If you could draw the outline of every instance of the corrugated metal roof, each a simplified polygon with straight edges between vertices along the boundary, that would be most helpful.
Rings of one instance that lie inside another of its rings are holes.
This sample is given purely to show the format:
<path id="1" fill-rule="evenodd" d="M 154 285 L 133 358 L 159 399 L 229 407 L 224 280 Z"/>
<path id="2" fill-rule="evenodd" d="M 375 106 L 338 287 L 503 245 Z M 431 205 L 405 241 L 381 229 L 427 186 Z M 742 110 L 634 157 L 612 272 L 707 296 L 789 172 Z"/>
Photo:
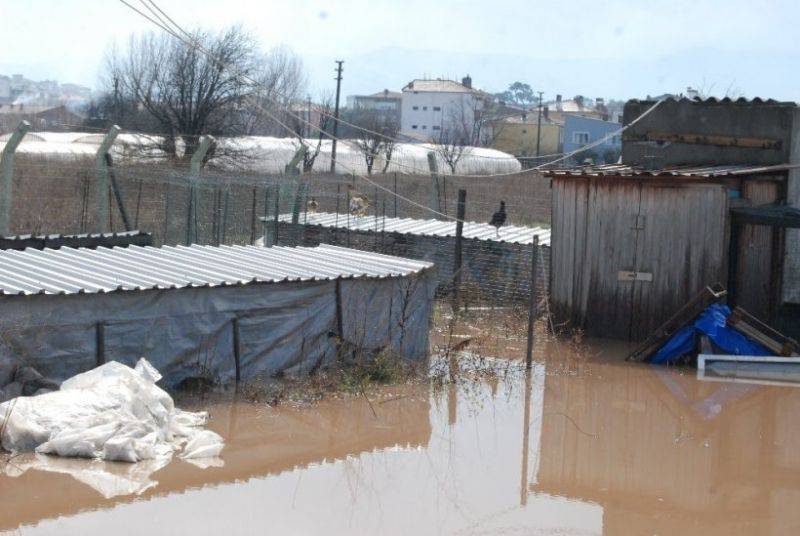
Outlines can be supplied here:
<path id="1" fill-rule="evenodd" d="M 67 234 L 0 236 L 0 250 L 10 249 L 23 250 L 29 248 L 41 249 L 48 248 L 56 249 L 61 247 L 86 248 L 108 247 L 136 245 L 143 246 L 152 245 L 152 235 L 143 231 L 133 230 L 123 232 L 101 233 Z"/>
<path id="2" fill-rule="evenodd" d="M 749 175 L 767 174 L 799 167 L 795 164 L 765 165 L 719 165 L 697 166 L 678 166 L 655 170 L 651 170 L 620 164 L 610 164 L 594 166 L 583 166 L 570 168 L 542 170 L 544 176 L 558 177 L 562 176 L 583 177 L 688 177 L 705 178 L 716 178 Z"/>
<path id="3" fill-rule="evenodd" d="M 424 236 L 455 237 L 456 231 L 456 222 L 430 219 L 393 218 L 370 215 L 364 216 L 350 216 L 346 214 L 326 213 L 318 213 L 300 214 L 299 223 L 312 226 L 347 229 L 363 232 L 384 232 Z M 520 244 L 532 244 L 534 235 L 539 235 L 539 245 L 550 246 L 550 229 L 542 227 L 502 226 L 499 230 L 487 223 L 465 222 L 463 233 L 463 238 Z M 283 214 L 279 216 L 280 221 L 290 223 L 292 219 L 292 214 Z"/>
<path id="4" fill-rule="evenodd" d="M 720 99 L 713 97 L 702 98 L 698 97 L 691 98 L 683 96 L 672 96 L 664 99 L 665 102 L 687 102 L 705 104 L 718 104 L 727 105 L 731 104 L 738 105 L 744 105 L 797 106 L 796 102 L 788 101 L 779 101 L 770 98 L 764 99 L 757 97 L 750 99 L 742 97 L 735 99 L 725 97 Z M 634 103 L 639 103 L 646 104 L 655 103 L 656 99 L 632 99 L 627 102 Z"/>
<path id="5" fill-rule="evenodd" d="M 118 248 L 38 250 L 0 251 L 0 295 L 105 293 L 119 291 L 197 287 L 237 286 L 258 283 L 275 283 L 285 281 L 308 281 L 344 278 L 381 278 L 410 275 L 431 267 L 431 263 L 332 246 L 305 247 L 205 246 L 193 245 L 161 248 L 134 246 Z"/>

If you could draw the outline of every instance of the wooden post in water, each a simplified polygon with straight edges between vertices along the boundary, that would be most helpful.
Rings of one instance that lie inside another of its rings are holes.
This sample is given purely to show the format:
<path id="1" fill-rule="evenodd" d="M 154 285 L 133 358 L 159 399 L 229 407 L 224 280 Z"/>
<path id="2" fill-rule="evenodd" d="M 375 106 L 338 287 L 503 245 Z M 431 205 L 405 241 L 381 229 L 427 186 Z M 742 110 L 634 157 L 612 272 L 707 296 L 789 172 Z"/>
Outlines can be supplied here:
<path id="1" fill-rule="evenodd" d="M 529 313 L 527 332 L 526 365 L 526 369 L 530 370 L 532 366 L 532 359 L 534 343 L 534 325 L 538 307 L 537 298 L 537 290 L 536 283 L 537 277 L 536 273 L 539 244 L 539 239 L 538 235 L 534 235 L 532 248 L 531 275 L 530 290 Z"/>
<path id="2" fill-rule="evenodd" d="M 460 294 L 463 248 L 463 226 L 465 217 L 466 197 L 467 193 L 465 189 L 459 189 L 458 196 L 456 231 L 454 258 L 453 281 L 453 288 L 452 295 L 453 299 L 452 306 L 454 313 L 458 311 L 460 307 Z"/>

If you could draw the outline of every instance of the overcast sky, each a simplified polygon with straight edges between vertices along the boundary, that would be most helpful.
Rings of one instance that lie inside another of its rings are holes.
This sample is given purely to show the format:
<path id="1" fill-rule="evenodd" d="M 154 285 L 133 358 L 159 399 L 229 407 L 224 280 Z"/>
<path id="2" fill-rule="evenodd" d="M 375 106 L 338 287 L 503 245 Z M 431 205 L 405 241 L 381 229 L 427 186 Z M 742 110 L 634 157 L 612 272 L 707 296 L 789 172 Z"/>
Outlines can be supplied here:
<path id="1" fill-rule="evenodd" d="M 498 91 L 518 78 L 550 94 L 560 92 L 622 98 L 684 89 L 689 84 L 718 93 L 800 100 L 799 1 L 793 0 L 648 1 L 644 0 L 539 2 L 528 0 L 459 1 L 447 0 L 271 0 L 158 0 L 159 5 L 183 25 L 216 28 L 240 22 L 258 37 L 265 48 L 285 43 L 306 59 L 313 93 L 330 83 L 334 58 L 346 60 L 346 93 L 396 89 L 405 81 L 425 75 L 461 76 L 468 68 L 479 86 Z M 104 49 L 116 39 L 123 42 L 130 33 L 151 29 L 151 25 L 116 0 L 0 0 L 0 31 L 4 44 L 0 58 L 0 73 L 20 72 L 34 79 L 50 78 L 95 86 Z"/>

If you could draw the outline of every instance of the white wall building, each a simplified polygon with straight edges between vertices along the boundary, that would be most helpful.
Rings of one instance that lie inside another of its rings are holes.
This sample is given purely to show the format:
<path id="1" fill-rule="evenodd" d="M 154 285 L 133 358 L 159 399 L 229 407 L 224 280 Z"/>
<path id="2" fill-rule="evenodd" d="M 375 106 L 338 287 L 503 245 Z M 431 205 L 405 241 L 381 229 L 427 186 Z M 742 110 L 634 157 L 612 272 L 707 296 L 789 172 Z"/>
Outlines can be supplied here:
<path id="1" fill-rule="evenodd" d="M 408 83 L 402 90 L 401 123 L 401 134 L 413 139 L 422 141 L 435 140 L 444 129 L 465 128 L 470 139 L 475 120 L 475 114 L 484 108 L 487 94 L 472 88 L 471 79 L 468 75 L 460 83 L 450 80 L 435 79 L 437 80 L 416 79 Z"/>

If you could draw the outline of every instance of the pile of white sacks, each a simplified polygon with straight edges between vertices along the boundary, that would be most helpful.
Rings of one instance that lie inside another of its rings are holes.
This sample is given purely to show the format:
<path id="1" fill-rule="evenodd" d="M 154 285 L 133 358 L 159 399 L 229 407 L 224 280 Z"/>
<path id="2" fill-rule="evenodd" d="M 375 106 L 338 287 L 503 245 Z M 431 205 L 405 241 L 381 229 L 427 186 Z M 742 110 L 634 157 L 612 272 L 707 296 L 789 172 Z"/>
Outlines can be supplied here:
<path id="1" fill-rule="evenodd" d="M 137 462 L 143 460 L 168 459 L 175 453 L 186 459 L 214 458 L 219 455 L 224 445 L 223 440 L 217 433 L 201 428 L 209 420 L 206 412 L 186 412 L 175 407 L 173 399 L 155 384 L 162 375 L 142 357 L 134 368 L 113 361 L 64 381 L 59 390 L 29 397 L 21 396 L 0 404 L 0 443 L 5 450 L 15 453 L 27 452 L 115 461 Z"/>

